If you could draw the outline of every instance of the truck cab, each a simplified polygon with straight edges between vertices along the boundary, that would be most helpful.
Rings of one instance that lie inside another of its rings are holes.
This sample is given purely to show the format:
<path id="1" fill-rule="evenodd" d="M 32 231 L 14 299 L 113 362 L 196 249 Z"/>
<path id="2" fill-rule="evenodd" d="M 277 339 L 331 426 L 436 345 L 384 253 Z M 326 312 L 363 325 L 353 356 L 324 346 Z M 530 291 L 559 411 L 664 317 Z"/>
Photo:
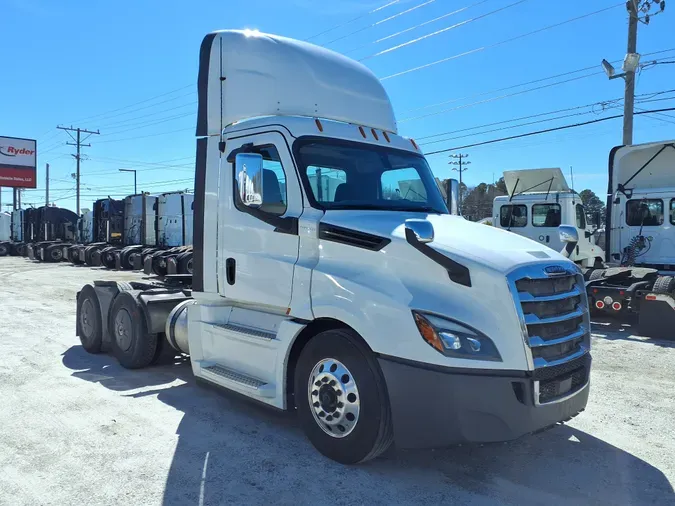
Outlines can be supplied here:
<path id="1" fill-rule="evenodd" d="M 506 441 L 555 425 L 581 413 L 588 401 L 591 360 L 588 304 L 580 268 L 563 255 L 538 242 L 450 214 L 455 199 L 447 206 L 431 171 L 415 141 L 399 134 L 391 103 L 380 81 L 363 65 L 334 52 L 304 42 L 251 31 L 227 30 L 209 33 L 202 42 L 199 62 L 196 167 L 194 198 L 194 266 L 190 290 L 131 283 L 94 282 L 78 293 L 78 333 L 85 349 L 95 352 L 107 345 L 123 367 L 136 368 L 151 365 L 165 340 L 175 351 L 189 355 L 193 373 L 199 381 L 237 393 L 274 408 L 295 411 L 307 437 L 322 454 L 350 465 L 377 457 L 395 441 L 398 447 L 426 447 L 468 442 Z M 572 245 L 577 238 L 574 229 L 564 234 Z"/>
<path id="2" fill-rule="evenodd" d="M 619 146 L 610 153 L 606 240 L 608 247 L 606 260 L 608 264 L 634 265 L 639 267 L 654 268 L 664 273 L 675 271 L 675 141 L 663 141 L 630 146 Z"/>
<path id="3" fill-rule="evenodd" d="M 596 231 L 599 224 L 597 217 L 594 224 L 589 223 L 588 214 L 578 194 L 568 186 L 560 168 L 507 171 L 503 172 L 508 195 L 495 198 L 493 205 L 493 226 L 527 237 L 557 251 L 561 250 L 564 246 L 558 234 L 558 226 L 565 225 L 573 227 L 577 230 L 579 241 L 569 258 L 583 267 L 600 267 L 606 254 L 596 243 Z"/>

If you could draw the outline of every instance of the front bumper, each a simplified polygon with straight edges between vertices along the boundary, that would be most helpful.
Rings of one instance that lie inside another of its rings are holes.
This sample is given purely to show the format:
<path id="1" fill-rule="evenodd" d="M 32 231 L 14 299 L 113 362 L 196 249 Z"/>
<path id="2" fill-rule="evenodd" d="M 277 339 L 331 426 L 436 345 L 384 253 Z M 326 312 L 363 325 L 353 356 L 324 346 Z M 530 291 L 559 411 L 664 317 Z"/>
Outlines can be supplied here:
<path id="1" fill-rule="evenodd" d="M 393 419 L 395 444 L 402 448 L 423 448 L 444 446 L 468 442 L 479 443 L 509 441 L 570 419 L 585 409 L 589 393 L 588 375 L 590 371 L 590 355 L 585 360 L 585 380 L 581 386 L 545 404 L 535 404 L 535 387 L 542 386 L 529 373 L 492 370 L 476 370 L 464 371 L 456 369 L 437 368 L 381 356 L 378 360 L 386 381 Z M 554 379 L 564 384 L 569 380 L 570 375 L 565 373 Z M 550 377 L 547 386 L 551 386 Z"/>

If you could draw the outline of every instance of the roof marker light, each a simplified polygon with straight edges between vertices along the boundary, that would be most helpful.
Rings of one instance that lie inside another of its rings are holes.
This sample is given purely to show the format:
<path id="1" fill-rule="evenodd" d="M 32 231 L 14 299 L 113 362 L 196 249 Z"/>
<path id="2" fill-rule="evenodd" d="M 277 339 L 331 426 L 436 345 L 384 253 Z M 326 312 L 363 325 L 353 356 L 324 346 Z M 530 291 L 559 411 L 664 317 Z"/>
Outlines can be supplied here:
<path id="1" fill-rule="evenodd" d="M 376 131 L 374 130 L 376 129 L 371 129 L 372 134 L 375 139 L 375 140 L 379 140 L 379 138 Z"/>
<path id="2" fill-rule="evenodd" d="M 410 140 L 412 144 L 416 150 L 419 150 L 419 148 L 415 141 L 411 138 Z"/>
<path id="3" fill-rule="evenodd" d="M 363 127 L 359 126 L 359 130 L 363 138 L 366 138 L 366 135 L 364 130 Z"/>
<path id="4" fill-rule="evenodd" d="M 317 127 L 320 132 L 323 132 L 323 127 L 319 119 L 318 118 L 314 120 L 316 121 L 315 122 Z"/>
<path id="5" fill-rule="evenodd" d="M 387 132 L 384 131 L 382 132 L 384 137 L 389 144 L 390 140 L 390 139 L 387 133 Z"/>

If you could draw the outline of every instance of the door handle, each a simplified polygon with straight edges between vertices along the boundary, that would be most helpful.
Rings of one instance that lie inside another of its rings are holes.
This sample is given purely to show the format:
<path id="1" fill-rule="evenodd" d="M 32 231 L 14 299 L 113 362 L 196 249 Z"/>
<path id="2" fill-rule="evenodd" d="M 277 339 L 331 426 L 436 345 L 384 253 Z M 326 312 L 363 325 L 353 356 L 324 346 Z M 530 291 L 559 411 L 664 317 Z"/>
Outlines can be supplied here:
<path id="1" fill-rule="evenodd" d="M 546 242 L 549 243 L 550 241 L 550 236 L 548 235 L 546 235 Z"/>
<path id="2" fill-rule="evenodd" d="M 226 263 L 226 280 L 229 285 L 234 285 L 235 281 L 236 266 L 236 262 L 234 258 L 227 258 Z"/>

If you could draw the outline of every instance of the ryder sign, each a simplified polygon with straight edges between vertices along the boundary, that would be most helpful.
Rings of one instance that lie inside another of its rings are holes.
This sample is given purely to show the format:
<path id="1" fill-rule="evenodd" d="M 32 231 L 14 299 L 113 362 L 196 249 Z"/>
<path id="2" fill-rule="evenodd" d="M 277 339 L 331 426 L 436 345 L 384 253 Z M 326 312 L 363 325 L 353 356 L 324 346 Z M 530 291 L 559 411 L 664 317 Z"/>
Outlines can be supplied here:
<path id="1" fill-rule="evenodd" d="M 0 187 L 13 187 L 36 188 L 37 184 L 36 173 L 36 140 L 8 137 L 0 137 Z"/>

